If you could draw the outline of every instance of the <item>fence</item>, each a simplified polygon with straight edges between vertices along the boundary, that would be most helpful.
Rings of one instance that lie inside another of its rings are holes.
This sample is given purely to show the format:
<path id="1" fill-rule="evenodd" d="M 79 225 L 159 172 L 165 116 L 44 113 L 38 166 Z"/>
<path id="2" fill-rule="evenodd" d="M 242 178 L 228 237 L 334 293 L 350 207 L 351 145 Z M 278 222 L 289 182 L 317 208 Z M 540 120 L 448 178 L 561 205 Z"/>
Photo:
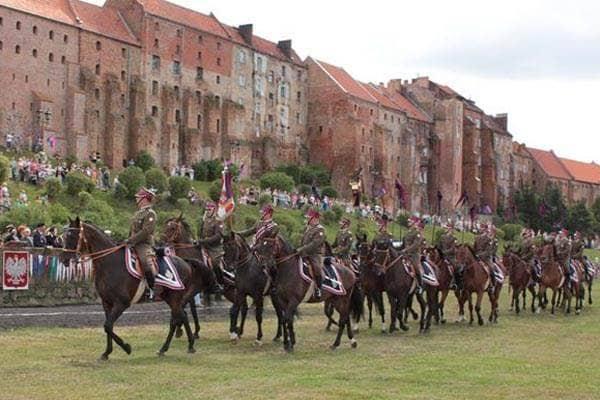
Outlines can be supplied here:
<path id="1" fill-rule="evenodd" d="M 92 282 L 93 272 L 91 262 L 65 264 L 61 261 L 62 249 L 45 249 L 29 248 L 16 245 L 11 245 L 0 249 L 2 268 L 2 289 L 0 293 L 0 307 L 44 306 L 97 303 L 97 298 Z"/>

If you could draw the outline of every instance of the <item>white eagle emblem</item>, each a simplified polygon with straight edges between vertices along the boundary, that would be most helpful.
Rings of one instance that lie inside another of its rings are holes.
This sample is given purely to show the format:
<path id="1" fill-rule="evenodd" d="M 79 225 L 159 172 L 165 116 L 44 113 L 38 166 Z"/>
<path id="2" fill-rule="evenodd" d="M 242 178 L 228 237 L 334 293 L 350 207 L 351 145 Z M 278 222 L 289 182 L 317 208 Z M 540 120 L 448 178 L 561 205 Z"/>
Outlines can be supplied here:
<path id="1" fill-rule="evenodd" d="M 27 266 L 26 258 L 16 258 L 10 257 L 7 261 L 5 266 L 8 278 L 13 285 L 21 285 L 26 279 L 28 264 Z"/>

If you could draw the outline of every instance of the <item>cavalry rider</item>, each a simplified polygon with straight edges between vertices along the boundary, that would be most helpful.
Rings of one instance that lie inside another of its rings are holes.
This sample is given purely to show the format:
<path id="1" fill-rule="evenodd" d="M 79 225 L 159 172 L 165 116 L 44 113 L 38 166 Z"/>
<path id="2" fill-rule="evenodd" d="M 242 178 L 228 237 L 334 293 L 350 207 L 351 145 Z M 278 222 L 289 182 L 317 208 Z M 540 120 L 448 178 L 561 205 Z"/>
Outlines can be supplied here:
<path id="1" fill-rule="evenodd" d="M 325 242 L 325 231 L 323 227 L 320 223 L 320 214 L 314 210 L 309 210 L 307 213 L 307 225 L 301 241 L 301 246 L 297 249 L 297 253 L 309 262 L 313 269 L 314 277 L 316 286 L 315 293 L 315 299 L 320 300 L 322 293 L 322 287 L 323 275 L 322 271 L 323 257 L 323 246 Z"/>
<path id="2" fill-rule="evenodd" d="M 531 265 L 534 261 L 536 249 L 534 238 L 534 232 L 530 229 L 524 228 L 521 234 L 521 242 L 517 254 L 522 260 Z"/>
<path id="3" fill-rule="evenodd" d="M 151 207 L 155 196 L 153 192 L 145 188 L 141 188 L 135 196 L 137 205 L 139 210 L 136 213 L 133 218 L 130 231 L 130 237 L 126 240 L 125 244 L 134 248 L 144 272 L 148 286 L 152 289 L 154 288 L 155 276 L 156 272 L 152 264 L 152 260 L 155 256 L 153 248 L 153 236 L 155 229 L 157 220 L 157 216 L 155 212 Z"/>
<path id="4" fill-rule="evenodd" d="M 490 269 L 492 279 L 495 280 L 497 275 L 504 276 L 499 271 L 495 262 L 495 258 L 497 250 L 498 242 L 496 238 L 496 228 L 492 225 L 488 226 L 486 225 L 482 225 L 482 232 L 475 238 L 474 249 L 476 256 L 487 265 Z"/>
<path id="5" fill-rule="evenodd" d="M 245 238 L 255 234 L 253 244 L 254 246 L 260 239 L 267 238 L 275 238 L 279 232 L 279 228 L 277 224 L 273 219 L 274 208 L 270 204 L 266 204 L 261 210 L 261 218 L 255 225 L 255 226 L 246 230 L 239 232 L 239 236 L 240 235 Z"/>
<path id="6" fill-rule="evenodd" d="M 422 280 L 423 268 L 421 264 L 422 260 L 422 249 L 425 243 L 425 240 L 422 233 L 424 227 L 420 219 L 416 217 L 412 217 L 409 221 L 409 230 L 403 241 L 404 248 L 403 253 L 411 258 L 412 262 L 415 267 L 415 272 L 419 289 L 422 290 Z"/>
<path id="7" fill-rule="evenodd" d="M 205 207 L 205 212 L 199 227 L 198 236 L 198 244 L 204 247 L 208 253 L 209 257 L 209 261 L 213 267 L 218 267 L 222 253 L 221 242 L 222 244 L 223 223 L 217 219 L 216 212 L 217 207 L 215 203 L 211 202 L 208 202 Z"/>
<path id="8" fill-rule="evenodd" d="M 585 246 L 581 232 L 576 231 L 573 238 L 571 251 L 571 255 L 572 259 L 580 263 L 584 268 L 585 273 L 588 278 L 591 274 L 590 266 L 587 259 L 584 255 L 584 250 Z"/>
<path id="9" fill-rule="evenodd" d="M 439 248 L 444 257 L 451 265 L 454 271 L 450 285 L 451 288 L 460 288 L 462 285 L 462 271 L 460 271 L 456 261 L 456 250 L 458 243 L 454 235 L 454 224 L 450 221 L 445 227 L 444 231 L 440 237 L 439 242 Z"/>
<path id="10" fill-rule="evenodd" d="M 563 272 L 567 280 L 570 276 L 571 278 L 572 272 L 570 262 L 572 253 L 571 242 L 568 236 L 568 232 L 566 229 L 562 229 L 556 237 L 555 242 L 557 261 L 562 264 Z"/>
<path id="11" fill-rule="evenodd" d="M 348 265 L 351 265 L 350 253 L 352 246 L 353 239 L 351 231 L 349 230 L 351 223 L 350 219 L 343 217 L 340 222 L 340 228 L 336 235 L 335 241 L 332 246 L 334 255 L 335 256 L 339 257 L 342 261 Z"/>
<path id="12" fill-rule="evenodd" d="M 389 233 L 388 228 L 389 218 L 387 214 L 383 214 L 378 220 L 379 228 L 377 233 L 373 241 L 373 246 L 377 243 L 384 243 L 389 246 L 393 237 L 391 233 Z"/>

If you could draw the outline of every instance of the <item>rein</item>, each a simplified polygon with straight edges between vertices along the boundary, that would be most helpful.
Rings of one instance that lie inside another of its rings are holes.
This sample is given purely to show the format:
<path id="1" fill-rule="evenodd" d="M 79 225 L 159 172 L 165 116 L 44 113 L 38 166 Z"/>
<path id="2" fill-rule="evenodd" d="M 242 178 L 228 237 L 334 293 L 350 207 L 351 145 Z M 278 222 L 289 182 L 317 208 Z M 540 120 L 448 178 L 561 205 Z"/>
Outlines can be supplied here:
<path id="1" fill-rule="evenodd" d="M 76 249 L 75 250 L 67 249 L 63 249 L 64 252 L 73 253 L 80 256 L 84 260 L 89 260 L 93 262 L 97 260 L 108 256 L 115 253 L 120 250 L 126 247 L 128 245 L 123 244 L 113 247 L 95 252 L 89 253 L 82 253 L 81 251 L 84 246 L 88 249 L 89 245 L 88 242 L 84 235 L 84 227 L 81 223 L 79 228 L 73 228 L 71 227 L 66 230 L 75 230 L 79 232 L 79 237 Z"/>

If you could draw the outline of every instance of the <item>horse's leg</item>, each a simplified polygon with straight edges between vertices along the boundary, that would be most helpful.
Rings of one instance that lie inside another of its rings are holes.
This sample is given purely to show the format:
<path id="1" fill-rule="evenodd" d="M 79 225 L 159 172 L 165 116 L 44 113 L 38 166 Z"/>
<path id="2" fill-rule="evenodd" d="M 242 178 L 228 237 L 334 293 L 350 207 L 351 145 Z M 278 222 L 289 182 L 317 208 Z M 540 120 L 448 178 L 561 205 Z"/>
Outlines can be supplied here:
<path id="1" fill-rule="evenodd" d="M 481 307 L 483 296 L 483 292 L 478 290 L 477 294 L 477 298 L 476 302 L 475 309 L 478 319 L 478 324 L 481 326 L 485 323 L 481 315 Z M 490 300 L 492 301 L 492 310 L 493 308 L 493 303 L 492 299 L 493 297 L 493 292 L 490 296 Z M 489 290 L 488 293 L 490 293 Z"/>
<path id="2" fill-rule="evenodd" d="M 290 350 L 293 351 L 296 341 L 294 327 L 294 315 L 296 314 L 297 310 L 297 305 L 291 310 L 290 310 L 288 322 L 289 323 L 288 330 L 289 336 L 289 340 Z"/>
<path id="3" fill-rule="evenodd" d="M 112 306 L 108 303 L 103 301 L 102 303 L 105 311 L 105 322 L 104 327 L 106 335 L 106 340 L 107 340 L 105 352 L 101 355 L 100 359 L 106 361 L 113 350 L 113 341 L 112 336 L 108 330 L 107 325 L 108 327 L 108 323 L 111 313 Z"/>
<path id="4" fill-rule="evenodd" d="M 555 312 L 556 299 L 557 295 L 557 290 L 556 288 L 552 288 L 552 293 L 551 310 L 551 314 L 554 314 Z"/>
<path id="5" fill-rule="evenodd" d="M 347 326 L 347 334 L 351 344 L 352 349 L 353 348 L 357 348 L 357 342 L 355 338 L 354 340 L 354 332 L 350 323 L 349 323 L 345 326 Z"/>
<path id="6" fill-rule="evenodd" d="M 180 326 L 177 326 L 175 334 L 175 338 L 179 338 L 183 336 L 183 325 L 178 325 Z M 190 306 L 191 308 L 191 303 Z"/>
<path id="7" fill-rule="evenodd" d="M 588 284 L 588 304 L 590 304 L 591 305 L 593 303 L 592 298 L 592 291 L 593 277 L 590 277 Z"/>
<path id="8" fill-rule="evenodd" d="M 545 300 L 546 296 L 546 288 L 540 281 L 540 285 L 538 291 L 538 304 L 540 308 L 541 309 L 545 310 L 546 306 Z"/>
<path id="9" fill-rule="evenodd" d="M 441 297 L 438 306 L 438 313 L 440 318 L 440 322 L 443 324 L 447 323 L 445 318 L 444 313 L 445 302 L 449 293 L 448 289 L 441 291 Z"/>
<path id="10" fill-rule="evenodd" d="M 530 291 L 532 297 L 531 306 L 531 312 L 534 313 L 536 312 L 535 301 L 536 298 L 535 285 L 529 285 L 527 289 Z"/>
<path id="11" fill-rule="evenodd" d="M 244 332 L 244 329 L 247 315 L 249 307 L 246 298 L 244 297 L 243 301 L 241 304 L 241 310 L 240 308 L 241 314 L 241 319 L 240 326 L 238 330 L 238 334 L 240 338 L 241 338 Z"/>
<path id="12" fill-rule="evenodd" d="M 343 334 L 344 329 L 349 322 L 349 301 L 350 297 L 348 293 L 344 298 L 340 298 L 336 299 L 336 308 L 340 316 L 339 321 L 338 327 L 338 331 L 334 343 L 330 347 L 331 351 L 337 349 L 341 343 L 341 338 Z"/>
<path id="13" fill-rule="evenodd" d="M 377 293 L 376 294 L 376 305 L 381 318 L 381 332 L 384 333 L 386 332 L 385 319 L 385 309 L 383 296 L 383 292 L 379 292 Z"/>
<path id="14" fill-rule="evenodd" d="M 388 294 L 388 300 L 390 304 L 390 323 L 388 332 L 393 333 L 396 329 L 395 323 L 398 315 L 398 306 L 399 308 L 398 300 L 393 296 L 389 293 Z M 400 327 L 404 326 L 403 320 L 404 319 L 400 318 Z"/>
<path id="15" fill-rule="evenodd" d="M 108 356 L 112 351 L 112 340 L 124 350 L 128 355 L 131 354 L 131 346 L 123 341 L 114 331 L 114 324 L 128 306 L 121 303 L 113 304 L 109 311 L 104 314 L 106 314 L 106 318 L 104 326 L 104 329 L 107 335 L 109 335 L 111 339 L 110 344 L 107 339 L 107 348 L 105 353 L 101 357 L 102 360 L 108 360 Z"/>
<path id="16" fill-rule="evenodd" d="M 257 336 L 255 344 L 258 346 L 262 346 L 262 340 L 263 334 L 262 330 L 263 312 L 263 301 L 264 299 L 261 292 L 254 300 L 255 306 L 255 315 L 257 326 Z"/>
<path id="17" fill-rule="evenodd" d="M 182 306 L 183 316 L 183 326 L 186 332 L 186 333 L 188 340 L 188 354 L 192 354 L 196 352 L 194 348 L 195 337 L 191 329 L 188 316 L 187 315 Z"/>
<path id="18" fill-rule="evenodd" d="M 275 296 L 271 295 L 271 302 L 275 310 L 275 311 L 277 318 L 277 331 L 276 335 L 273 339 L 274 342 L 279 341 L 281 338 L 283 334 L 283 315 L 280 307 Z"/>
<path id="19" fill-rule="evenodd" d="M 466 290 L 461 290 L 463 291 L 455 291 L 455 295 L 457 298 L 458 305 L 459 311 L 459 315 L 456 321 L 457 322 L 461 322 L 465 321 L 465 304 L 467 301 L 467 297 Z"/>
<path id="20" fill-rule="evenodd" d="M 564 295 L 563 296 L 566 302 L 566 313 L 569 314 L 571 313 L 571 303 L 573 295 L 573 289 L 569 287 L 568 291 L 564 291 Z"/>
<path id="21" fill-rule="evenodd" d="M 230 308 L 230 326 L 229 330 L 230 336 L 230 340 L 235 343 L 239 340 L 239 334 L 237 328 L 237 324 L 240 308 L 237 297 L 233 303 Z"/>
<path id="22" fill-rule="evenodd" d="M 373 320 L 372 315 L 372 311 L 373 301 L 372 296 L 369 292 L 366 297 L 367 301 L 368 315 L 368 328 L 371 329 L 372 327 Z"/>
<path id="23" fill-rule="evenodd" d="M 338 324 L 333 317 L 333 316 L 335 309 L 332 303 L 330 302 L 325 302 L 324 305 L 324 312 L 328 320 L 328 323 L 326 327 L 326 331 L 330 331 L 332 325 L 336 325 L 337 326 Z"/>
<path id="24" fill-rule="evenodd" d="M 468 301 L 468 306 L 470 315 L 469 324 L 471 324 L 472 325 L 474 321 L 473 313 L 472 294 L 473 293 L 468 293 L 467 299 Z"/>
<path id="25" fill-rule="evenodd" d="M 171 316 L 168 335 L 163 345 L 159 350 L 157 354 L 160 356 L 164 356 L 164 355 L 168 350 L 176 329 L 179 325 L 183 323 L 183 319 L 182 312 L 178 310 L 173 307 L 171 310 Z"/>
<path id="26" fill-rule="evenodd" d="M 518 316 L 520 313 L 520 298 L 519 300 L 520 294 L 520 290 L 516 288 L 513 288 L 513 294 L 511 304 L 515 304 L 515 311 Z"/>
<path id="27" fill-rule="evenodd" d="M 190 310 L 193 318 L 194 324 L 194 333 L 193 335 L 195 339 L 199 339 L 200 327 L 198 315 L 197 311 L 197 307 L 193 296 L 192 299 L 189 304 L 190 304 Z"/>
<path id="28" fill-rule="evenodd" d="M 424 296 L 424 292 L 421 292 L 416 295 L 417 300 L 419 304 L 421 313 L 419 323 L 419 333 L 424 333 L 425 331 L 425 327 L 426 313 L 428 312 L 427 308 L 427 304 L 423 296 Z"/>

